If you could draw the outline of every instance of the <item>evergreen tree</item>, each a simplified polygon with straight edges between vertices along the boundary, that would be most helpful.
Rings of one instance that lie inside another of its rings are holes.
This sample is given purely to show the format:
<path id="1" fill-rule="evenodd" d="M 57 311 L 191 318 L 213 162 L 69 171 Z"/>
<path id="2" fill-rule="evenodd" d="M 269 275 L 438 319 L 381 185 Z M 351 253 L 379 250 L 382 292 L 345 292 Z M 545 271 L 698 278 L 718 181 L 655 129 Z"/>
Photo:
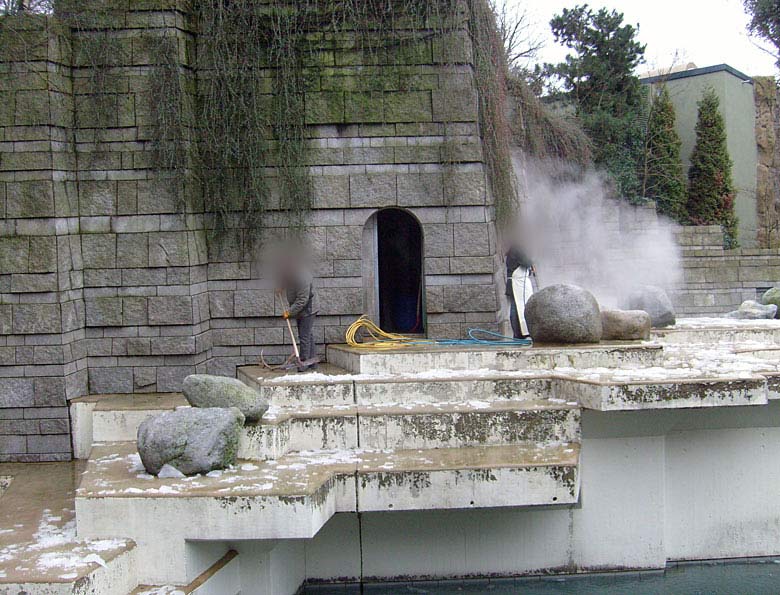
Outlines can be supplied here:
<path id="1" fill-rule="evenodd" d="M 585 5 L 565 9 L 551 20 L 551 27 L 556 41 L 573 50 L 561 64 L 544 66 L 546 76 L 559 81 L 567 99 L 573 102 L 578 117 L 593 144 L 594 162 L 610 174 L 620 195 L 630 200 L 641 199 L 642 189 L 639 176 L 644 148 L 644 129 L 645 95 L 634 70 L 643 60 L 645 46 L 635 40 L 638 32 L 635 27 L 623 23 L 623 14 L 603 8 L 596 11 Z"/>
<path id="2" fill-rule="evenodd" d="M 689 182 L 687 208 L 691 222 L 698 225 L 720 224 L 724 229 L 726 247 L 737 247 L 737 218 L 734 211 L 734 191 L 731 172 L 732 162 L 727 149 L 727 138 L 724 121 L 719 109 L 719 99 L 712 88 L 706 88 L 698 105 L 698 118 L 696 126 L 696 141 L 691 158 L 691 164 L 688 174 Z"/>
<path id="3" fill-rule="evenodd" d="M 681 142 L 675 128 L 675 111 L 667 88 L 664 84 L 650 105 L 645 148 L 643 181 L 644 185 L 644 196 L 656 202 L 658 212 L 678 222 L 685 222 L 687 218 L 686 203 L 687 199 L 685 178 L 680 153 Z"/>
<path id="4" fill-rule="evenodd" d="M 772 50 L 768 50 L 774 55 L 777 64 L 780 66 L 780 2 L 777 0 L 743 0 L 744 7 L 750 17 L 750 21 L 748 27 L 750 33 L 770 43 L 774 46 Z"/>

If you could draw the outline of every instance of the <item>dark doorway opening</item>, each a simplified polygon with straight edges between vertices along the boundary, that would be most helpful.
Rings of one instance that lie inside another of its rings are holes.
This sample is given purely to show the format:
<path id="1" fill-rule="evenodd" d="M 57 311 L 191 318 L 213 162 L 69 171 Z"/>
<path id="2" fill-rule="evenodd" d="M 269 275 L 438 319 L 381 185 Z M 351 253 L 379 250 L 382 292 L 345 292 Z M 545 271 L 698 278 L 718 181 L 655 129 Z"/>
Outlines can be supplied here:
<path id="1" fill-rule="evenodd" d="M 423 239 L 421 226 L 415 217 L 405 211 L 398 209 L 385 209 L 377 212 L 378 297 L 381 328 L 387 332 L 421 334 L 425 334 L 423 276 Z"/>

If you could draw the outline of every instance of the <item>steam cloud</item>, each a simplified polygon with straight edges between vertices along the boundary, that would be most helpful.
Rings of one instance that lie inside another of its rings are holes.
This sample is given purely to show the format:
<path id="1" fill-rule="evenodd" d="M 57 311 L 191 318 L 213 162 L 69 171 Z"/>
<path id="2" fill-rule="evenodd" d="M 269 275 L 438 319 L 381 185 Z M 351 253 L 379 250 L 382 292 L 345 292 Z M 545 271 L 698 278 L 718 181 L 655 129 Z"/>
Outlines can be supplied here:
<path id="1" fill-rule="evenodd" d="M 566 165 L 529 161 L 516 155 L 515 164 L 519 179 L 525 182 L 525 198 L 516 235 L 521 245 L 536 263 L 539 288 L 561 282 L 585 287 L 595 295 L 602 307 L 615 308 L 625 307 L 626 297 L 639 285 L 657 285 L 668 290 L 674 288 L 682 278 L 679 248 L 674 238 L 674 223 L 655 214 L 655 209 L 632 206 L 624 201 L 608 198 L 603 180 L 596 172 L 576 176 Z"/>

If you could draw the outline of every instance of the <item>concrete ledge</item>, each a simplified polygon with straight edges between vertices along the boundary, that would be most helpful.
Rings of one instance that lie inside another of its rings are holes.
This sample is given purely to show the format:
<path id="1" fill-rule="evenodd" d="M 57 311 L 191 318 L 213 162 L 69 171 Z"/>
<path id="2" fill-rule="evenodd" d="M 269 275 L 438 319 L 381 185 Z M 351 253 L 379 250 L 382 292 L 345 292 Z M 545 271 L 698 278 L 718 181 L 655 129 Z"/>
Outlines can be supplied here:
<path id="1" fill-rule="evenodd" d="M 749 378 L 694 378 L 664 381 L 600 381 L 562 377 L 558 381 L 561 392 L 575 396 L 584 408 L 602 411 L 620 411 L 635 410 L 766 405 L 768 401 L 767 380 L 761 376 L 754 376 Z"/>

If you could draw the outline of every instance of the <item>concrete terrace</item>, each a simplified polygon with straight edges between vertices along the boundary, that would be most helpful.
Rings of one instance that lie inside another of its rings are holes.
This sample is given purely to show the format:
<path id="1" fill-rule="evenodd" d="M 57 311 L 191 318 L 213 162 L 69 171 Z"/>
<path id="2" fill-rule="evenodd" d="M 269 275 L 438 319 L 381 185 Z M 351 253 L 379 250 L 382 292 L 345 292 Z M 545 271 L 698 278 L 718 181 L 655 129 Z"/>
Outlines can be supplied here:
<path id="1" fill-rule="evenodd" d="M 313 542 L 330 532 L 340 514 L 472 510 L 565 510 L 586 505 L 579 494 L 593 461 L 583 458 L 584 416 L 665 414 L 650 424 L 623 417 L 617 425 L 590 416 L 587 423 L 609 433 L 686 426 L 703 429 L 708 422 L 692 417 L 695 411 L 764 410 L 772 420 L 771 401 L 780 397 L 780 321 L 737 322 L 699 318 L 658 332 L 647 342 L 579 346 L 428 348 L 371 351 L 335 346 L 328 348 L 329 361 L 315 373 L 299 374 L 245 366 L 237 374 L 268 397 L 271 406 L 260 422 L 244 427 L 236 467 L 196 477 L 155 477 L 146 474 L 134 446 L 137 427 L 148 415 L 188 405 L 180 393 L 98 395 L 75 399 L 71 405 L 75 454 L 86 462 L 34 466 L 4 465 L 0 470 L 8 488 L 0 500 L 1 589 L 22 586 L 30 593 L 66 592 L 80 584 L 98 585 L 109 579 L 122 589 L 103 592 L 149 592 L 166 585 L 186 592 L 239 592 L 242 580 L 238 565 L 249 543 L 267 544 L 269 557 L 292 555 L 284 544 Z M 292 580 L 296 588 L 278 587 L 284 571 L 271 570 L 269 593 L 293 592 L 305 577 Z M 60 491 L 43 499 L 43 484 L 50 490 L 52 476 Z"/>

